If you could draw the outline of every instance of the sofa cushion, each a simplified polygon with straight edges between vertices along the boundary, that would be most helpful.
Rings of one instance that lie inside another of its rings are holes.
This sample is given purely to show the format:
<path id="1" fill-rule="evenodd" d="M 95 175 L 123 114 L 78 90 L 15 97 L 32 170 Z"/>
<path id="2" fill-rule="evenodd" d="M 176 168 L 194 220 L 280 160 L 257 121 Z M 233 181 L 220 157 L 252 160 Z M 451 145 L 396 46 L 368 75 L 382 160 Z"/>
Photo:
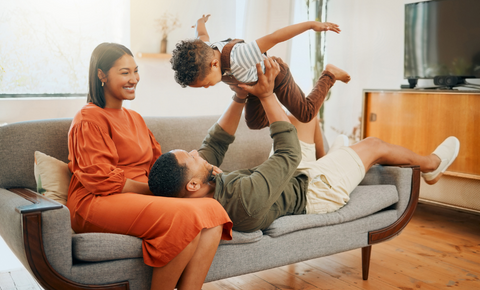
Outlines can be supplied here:
<path id="1" fill-rule="evenodd" d="M 251 243 L 259 241 L 262 237 L 263 236 L 263 232 L 261 230 L 257 230 L 257 231 L 249 233 L 242 232 L 232 231 L 232 240 L 221 240 L 220 244 L 242 244 Z"/>
<path id="2" fill-rule="evenodd" d="M 337 211 L 332 213 L 315 215 L 299 215 L 282 217 L 274 221 L 270 227 L 263 232 L 259 230 L 251 233 L 246 233 L 233 231 L 232 240 L 228 241 L 221 241 L 221 244 L 240 244 L 253 243 L 261 240 L 264 234 L 274 237 L 308 228 L 325 226 L 343 223 L 361 218 L 372 214 L 390 206 L 398 201 L 398 194 L 394 185 L 370 185 L 368 186 L 358 186 L 350 195 L 351 199 L 344 207 Z M 73 254 L 75 259 L 87 262 L 93 262 L 142 257 L 142 242 L 139 238 L 125 235 L 106 233 L 82 233 L 73 236 Z"/>
<path id="3" fill-rule="evenodd" d="M 135 237 L 126 235 L 106 233 L 85 233 L 73 235 L 72 242 L 73 254 L 74 258 L 80 261 L 91 262 L 105 261 L 121 259 L 135 258 L 139 258 L 143 257 L 142 248 L 142 239 Z M 232 240 L 226 241 L 222 240 L 220 244 L 240 244 L 251 243 L 261 240 L 263 233 L 259 230 L 252 233 L 245 233 L 233 231 Z"/>
<path id="4" fill-rule="evenodd" d="M 35 151 L 34 156 L 35 156 L 34 173 L 37 186 L 37 192 L 63 205 L 66 205 L 70 180 L 72 175 L 66 163 L 55 158 L 38 151 Z"/>
<path id="5" fill-rule="evenodd" d="M 370 215 L 388 207 L 398 201 L 398 193 L 394 185 L 370 185 L 368 186 L 358 186 L 350 195 L 350 201 L 343 207 L 337 211 L 331 213 L 323 214 L 294 215 L 281 217 L 274 221 L 264 232 L 264 234 L 274 237 L 309 228 L 326 226 L 343 223 L 358 219 Z"/>
<path id="6" fill-rule="evenodd" d="M 81 261 L 94 262 L 120 259 L 137 258 L 143 256 L 142 249 L 142 239 L 132 236 L 118 234 L 104 233 L 84 233 L 82 234 L 77 234 L 72 236 L 72 245 L 73 257 Z"/>

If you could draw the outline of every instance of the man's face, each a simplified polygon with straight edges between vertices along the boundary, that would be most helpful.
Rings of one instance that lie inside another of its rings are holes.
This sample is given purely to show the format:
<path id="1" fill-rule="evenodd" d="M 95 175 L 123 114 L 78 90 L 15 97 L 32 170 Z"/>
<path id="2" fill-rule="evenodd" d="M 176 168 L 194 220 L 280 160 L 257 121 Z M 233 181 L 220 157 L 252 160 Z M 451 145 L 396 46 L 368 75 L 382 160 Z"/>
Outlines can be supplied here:
<path id="1" fill-rule="evenodd" d="M 212 175 L 214 167 L 201 157 L 199 155 L 197 150 L 193 150 L 189 152 L 182 150 L 173 150 L 172 152 L 175 156 L 180 164 L 185 164 L 188 170 L 189 179 L 196 177 L 203 181 L 203 183 L 207 183 Z"/>

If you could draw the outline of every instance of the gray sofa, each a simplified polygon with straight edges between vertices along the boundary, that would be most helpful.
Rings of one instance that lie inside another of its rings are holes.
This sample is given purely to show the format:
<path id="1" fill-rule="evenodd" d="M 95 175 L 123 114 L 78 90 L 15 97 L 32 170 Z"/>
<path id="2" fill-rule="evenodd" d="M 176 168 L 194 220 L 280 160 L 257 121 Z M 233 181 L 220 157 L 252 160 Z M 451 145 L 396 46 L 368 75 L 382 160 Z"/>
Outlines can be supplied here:
<path id="1" fill-rule="evenodd" d="M 143 263 L 141 241 L 135 237 L 112 234 L 71 234 L 69 212 L 66 207 L 35 193 L 36 185 L 33 171 L 34 151 L 40 151 L 68 163 L 67 135 L 71 119 L 51 119 L 10 124 L 0 127 L 0 234 L 18 258 L 45 289 L 149 289 L 152 269 Z M 417 205 L 420 173 L 418 167 L 392 167 L 374 166 L 351 195 L 351 201 L 339 211 L 323 215 L 307 215 L 287 216 L 277 219 L 267 230 L 250 233 L 234 232 L 232 241 L 222 241 L 206 279 L 207 282 L 281 266 L 354 249 L 362 249 L 362 257 L 363 279 L 367 280 L 371 248 L 373 244 L 387 240 L 397 235 L 408 223 Z M 176 148 L 189 150 L 198 148 L 208 128 L 217 120 L 218 116 L 180 118 L 164 117 L 146 118 L 147 124 L 161 145 L 163 153 Z M 249 130 L 242 121 L 235 142 L 231 145 L 221 169 L 226 170 L 256 166 L 267 158 L 272 144 L 267 129 L 256 131 Z"/>

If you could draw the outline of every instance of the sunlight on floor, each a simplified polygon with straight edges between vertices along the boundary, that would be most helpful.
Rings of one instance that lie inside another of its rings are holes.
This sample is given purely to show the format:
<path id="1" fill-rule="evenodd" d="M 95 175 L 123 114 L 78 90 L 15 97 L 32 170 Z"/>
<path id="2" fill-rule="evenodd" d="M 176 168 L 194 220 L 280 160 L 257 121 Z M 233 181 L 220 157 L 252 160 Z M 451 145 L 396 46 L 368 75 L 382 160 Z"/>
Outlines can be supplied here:
<path id="1" fill-rule="evenodd" d="M 9 271 L 13 270 L 24 269 L 24 267 L 18 259 L 13 253 L 10 249 L 5 242 L 1 236 L 0 239 L 0 273 Z"/>

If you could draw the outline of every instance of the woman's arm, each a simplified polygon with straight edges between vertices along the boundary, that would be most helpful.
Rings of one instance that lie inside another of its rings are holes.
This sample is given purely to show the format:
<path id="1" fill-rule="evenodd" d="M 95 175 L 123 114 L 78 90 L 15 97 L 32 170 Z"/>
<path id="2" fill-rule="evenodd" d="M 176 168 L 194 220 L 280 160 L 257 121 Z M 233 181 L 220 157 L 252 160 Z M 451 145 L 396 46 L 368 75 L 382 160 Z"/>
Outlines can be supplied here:
<path id="1" fill-rule="evenodd" d="M 210 40 L 206 27 L 205 23 L 207 22 L 209 17 L 210 17 L 210 14 L 207 15 L 203 15 L 199 20 L 198 18 L 196 25 L 192 26 L 192 28 L 195 28 L 196 38 L 201 40 L 205 42 L 209 42 Z"/>
<path id="2" fill-rule="evenodd" d="M 147 195 L 153 195 L 149 188 L 148 183 L 145 183 L 137 181 L 130 179 L 126 179 L 125 185 L 124 186 L 122 190 L 122 193 L 130 192 L 133 193 L 137 193 Z"/>
<path id="3" fill-rule="evenodd" d="M 340 30 L 337 24 L 327 22 L 307 21 L 282 28 L 270 34 L 256 40 L 262 54 L 277 44 L 283 42 L 292 38 L 310 29 L 318 32 L 331 30 L 339 34 Z"/>

